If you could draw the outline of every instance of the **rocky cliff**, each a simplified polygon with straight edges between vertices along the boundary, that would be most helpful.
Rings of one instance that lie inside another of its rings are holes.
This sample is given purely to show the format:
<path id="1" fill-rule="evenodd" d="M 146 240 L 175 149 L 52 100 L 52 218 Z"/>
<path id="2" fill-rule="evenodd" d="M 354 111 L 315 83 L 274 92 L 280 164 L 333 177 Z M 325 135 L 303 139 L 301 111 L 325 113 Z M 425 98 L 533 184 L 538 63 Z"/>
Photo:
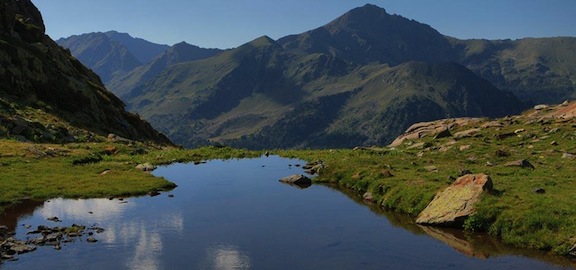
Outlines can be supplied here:
<path id="1" fill-rule="evenodd" d="M 45 28 L 41 14 L 30 0 L 9 0 L 0 2 L 0 124 L 0 137 L 18 136 L 22 139 L 37 141 L 50 141 L 75 140 L 87 135 L 105 135 L 112 133 L 131 139 L 166 144 L 171 143 L 166 137 L 155 130 L 138 116 L 127 112 L 124 103 L 105 88 L 97 75 L 71 56 L 69 52 L 59 46 L 45 34 Z"/>

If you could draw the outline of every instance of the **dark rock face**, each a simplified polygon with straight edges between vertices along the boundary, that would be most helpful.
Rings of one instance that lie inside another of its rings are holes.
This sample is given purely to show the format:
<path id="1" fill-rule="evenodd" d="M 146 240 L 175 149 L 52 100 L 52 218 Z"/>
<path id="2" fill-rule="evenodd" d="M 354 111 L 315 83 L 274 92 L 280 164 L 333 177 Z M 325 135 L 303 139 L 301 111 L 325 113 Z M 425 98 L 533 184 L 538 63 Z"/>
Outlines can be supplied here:
<path id="1" fill-rule="evenodd" d="M 0 19 L 0 30 L 9 34 L 17 33 L 22 39 L 28 42 L 37 42 L 42 40 L 45 30 L 45 26 L 41 14 L 31 1 L 27 0 L 20 0 L 18 1 L 4 1 L 0 6 L 4 10 L 0 14 L 1 18 Z"/>
<path id="2" fill-rule="evenodd" d="M 144 141 L 152 141 L 164 144 L 170 144 L 169 140 L 136 115 L 127 112 L 122 101 L 105 89 L 97 75 L 85 67 L 51 39 L 44 34 L 45 27 L 40 13 L 30 0 L 7 0 L 0 3 L 0 67 L 10 67 L 0 69 L 0 95 L 13 111 L 8 113 L 8 117 L 14 117 L 20 107 L 30 107 L 44 111 L 68 122 L 79 129 L 86 130 L 103 135 L 110 133 L 115 133 L 127 138 Z"/>

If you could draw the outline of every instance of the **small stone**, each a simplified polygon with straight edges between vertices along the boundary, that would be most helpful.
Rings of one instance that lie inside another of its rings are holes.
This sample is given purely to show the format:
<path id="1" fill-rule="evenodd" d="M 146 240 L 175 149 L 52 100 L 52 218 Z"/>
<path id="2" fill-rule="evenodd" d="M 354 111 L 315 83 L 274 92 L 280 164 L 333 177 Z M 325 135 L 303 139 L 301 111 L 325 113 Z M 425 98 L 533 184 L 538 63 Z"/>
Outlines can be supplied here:
<path id="1" fill-rule="evenodd" d="M 61 222 L 58 217 L 54 216 L 55 217 L 51 217 L 47 218 L 47 220 L 55 222 Z"/>
<path id="2" fill-rule="evenodd" d="M 575 159 L 576 157 L 576 155 L 569 153 L 563 153 L 562 158 L 573 159 Z"/>
<path id="3" fill-rule="evenodd" d="M 541 188 L 537 188 L 533 190 L 535 192 L 533 193 L 541 194 L 545 194 L 546 190 L 545 192 L 545 189 Z"/>
<path id="4" fill-rule="evenodd" d="M 143 163 L 145 164 L 140 164 L 136 166 L 136 169 L 141 170 L 145 172 L 147 172 L 155 170 L 156 168 L 158 168 L 150 163 Z"/>
<path id="5" fill-rule="evenodd" d="M 391 170 L 386 170 L 382 171 L 382 177 L 385 178 L 389 178 L 395 176 L 389 171 Z"/>
<path id="6" fill-rule="evenodd" d="M 169 198 L 173 198 L 176 197 L 172 194 L 169 194 L 168 196 Z"/>
<path id="7" fill-rule="evenodd" d="M 9 261 L 15 260 L 14 259 L 14 257 L 10 255 L 6 254 L 2 254 L 0 257 L 1 258 L 0 261 L 4 260 Z"/>
<path id="8" fill-rule="evenodd" d="M 523 133 L 527 130 L 523 129 L 518 129 L 513 132 L 516 134 L 518 134 Z"/>
<path id="9" fill-rule="evenodd" d="M 498 157 L 506 157 L 511 156 L 509 155 L 511 154 L 506 151 L 502 149 L 498 149 L 497 151 L 496 149 L 495 156 Z"/>
<path id="10" fill-rule="evenodd" d="M 550 145 L 555 146 L 559 145 L 558 144 L 557 141 L 552 141 L 550 144 Z"/>
<path id="11" fill-rule="evenodd" d="M 372 202 L 374 198 L 373 199 L 373 194 L 371 192 L 367 192 L 363 194 L 363 199 L 367 201 Z"/>
<path id="12" fill-rule="evenodd" d="M 93 237 L 89 237 L 85 240 L 89 243 L 95 243 L 99 241 Z"/>
<path id="13" fill-rule="evenodd" d="M 524 159 L 523 160 L 519 160 L 506 163 L 505 166 L 508 167 L 515 167 L 528 168 L 535 169 L 535 168 L 528 160 Z"/>
<path id="14" fill-rule="evenodd" d="M 467 169 L 464 169 L 459 172 L 459 177 L 469 174 L 473 174 L 472 173 L 471 171 Z"/>
<path id="15" fill-rule="evenodd" d="M 156 190 L 148 192 L 148 194 L 150 197 L 154 197 L 160 195 L 160 192 Z"/>
<path id="16" fill-rule="evenodd" d="M 543 104 L 538 105 L 534 106 L 534 110 L 541 110 L 546 109 L 550 106 Z"/>
<path id="17" fill-rule="evenodd" d="M 435 166 L 428 166 L 424 167 L 425 170 L 429 172 L 437 172 L 439 171 L 437 167 Z"/>
<path id="18" fill-rule="evenodd" d="M 471 145 L 464 145 L 460 146 L 459 150 L 462 151 L 463 151 L 467 150 L 471 148 Z"/>

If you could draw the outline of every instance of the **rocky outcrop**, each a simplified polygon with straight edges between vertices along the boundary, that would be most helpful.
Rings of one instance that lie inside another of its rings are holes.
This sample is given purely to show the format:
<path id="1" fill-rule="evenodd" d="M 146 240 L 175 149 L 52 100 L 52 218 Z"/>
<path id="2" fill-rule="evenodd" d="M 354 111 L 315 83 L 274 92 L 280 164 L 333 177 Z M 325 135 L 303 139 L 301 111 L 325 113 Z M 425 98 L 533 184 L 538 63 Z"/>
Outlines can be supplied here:
<path id="1" fill-rule="evenodd" d="M 169 140 L 136 115 L 126 111 L 124 103 L 105 88 L 97 75 L 71 56 L 69 52 L 59 46 L 45 34 L 45 27 L 40 13 L 30 0 L 5 0 L 0 3 L 0 68 L 0 108 L 0 122 L 13 122 L 12 128 L 6 130 L 0 129 L 0 136 L 17 137 L 23 140 L 40 141 L 50 140 L 61 144 L 71 137 L 64 129 L 68 129 L 69 133 L 73 133 L 70 127 L 104 136 L 112 132 L 126 138 L 141 141 L 151 141 L 162 144 L 170 144 Z M 37 125 L 32 122 L 10 121 L 19 117 L 27 118 L 23 112 L 24 110 L 39 111 L 43 122 Z M 83 135 L 76 137 L 87 137 Z"/>
<path id="2" fill-rule="evenodd" d="M 1 10 L 0 13 L 0 31 L 7 34 L 17 36 L 28 42 L 37 42 L 43 39 L 45 30 L 45 26 L 41 14 L 31 1 L 27 0 L 19 0 L 15 1 L 3 1 L 0 5 Z"/>
<path id="3" fill-rule="evenodd" d="M 491 178 L 484 174 L 468 174 L 459 178 L 450 186 L 443 191 L 439 192 L 429 204 L 418 216 L 416 222 L 420 224 L 424 224 L 442 226 L 461 226 L 463 221 L 469 216 L 475 213 L 475 205 L 479 200 L 480 195 L 485 191 L 491 191 L 493 186 Z"/>
<path id="4" fill-rule="evenodd" d="M 435 121 L 427 122 L 423 122 L 414 124 L 409 128 L 402 134 L 395 139 L 389 146 L 392 147 L 397 147 L 403 144 L 405 141 L 416 140 L 427 137 L 434 137 L 438 139 L 452 136 L 457 137 L 457 134 L 452 135 L 450 131 L 457 128 L 474 124 L 484 121 L 486 119 L 480 118 L 454 118 L 450 119 L 446 119 Z"/>

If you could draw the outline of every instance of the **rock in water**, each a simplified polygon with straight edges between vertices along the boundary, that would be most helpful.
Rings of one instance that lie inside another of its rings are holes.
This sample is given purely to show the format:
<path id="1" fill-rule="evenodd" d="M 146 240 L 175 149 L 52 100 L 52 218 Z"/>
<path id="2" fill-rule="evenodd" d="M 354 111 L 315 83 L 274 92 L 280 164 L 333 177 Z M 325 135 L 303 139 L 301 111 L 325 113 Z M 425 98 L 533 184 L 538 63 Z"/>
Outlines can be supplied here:
<path id="1" fill-rule="evenodd" d="M 297 185 L 311 185 L 312 182 L 311 179 L 301 174 L 295 174 L 281 179 L 278 181 L 285 183 Z"/>
<path id="2" fill-rule="evenodd" d="M 459 178 L 450 186 L 443 191 L 437 193 L 435 197 L 423 211 L 419 215 L 416 222 L 420 224 L 425 224 L 441 226 L 460 226 L 465 218 L 475 213 L 475 206 L 479 198 L 483 191 L 491 191 L 493 186 L 491 178 L 484 174 L 469 174 Z"/>

